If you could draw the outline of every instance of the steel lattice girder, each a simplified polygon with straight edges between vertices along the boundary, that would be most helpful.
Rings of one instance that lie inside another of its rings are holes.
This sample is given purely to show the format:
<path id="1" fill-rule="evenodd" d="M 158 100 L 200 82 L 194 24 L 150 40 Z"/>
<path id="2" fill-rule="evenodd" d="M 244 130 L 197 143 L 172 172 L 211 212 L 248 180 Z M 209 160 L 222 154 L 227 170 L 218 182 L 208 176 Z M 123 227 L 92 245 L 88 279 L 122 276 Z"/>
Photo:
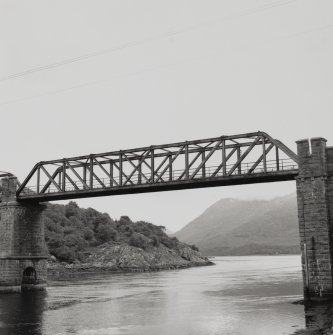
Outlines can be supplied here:
<path id="1" fill-rule="evenodd" d="M 291 180 L 298 174 L 297 155 L 282 143 L 272 138 L 267 133 L 259 132 L 213 138 L 194 141 L 190 141 L 96 154 L 49 161 L 44 161 L 37 163 L 17 191 L 17 199 L 23 201 L 45 201 L 117 194 L 135 193 L 225 185 L 286 180 Z M 273 159 L 268 157 L 273 153 Z"/>

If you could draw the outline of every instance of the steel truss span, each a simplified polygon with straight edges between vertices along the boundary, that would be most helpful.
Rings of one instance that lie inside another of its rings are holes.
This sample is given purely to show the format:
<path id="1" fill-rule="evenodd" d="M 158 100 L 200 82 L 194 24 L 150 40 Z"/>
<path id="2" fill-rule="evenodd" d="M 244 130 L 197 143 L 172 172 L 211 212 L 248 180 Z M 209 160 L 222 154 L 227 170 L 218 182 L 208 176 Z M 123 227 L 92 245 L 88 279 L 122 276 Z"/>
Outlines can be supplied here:
<path id="1" fill-rule="evenodd" d="M 44 161 L 37 163 L 17 191 L 17 199 L 21 201 L 33 201 L 37 202 L 100 196 L 186 189 L 194 188 L 292 180 L 298 175 L 298 156 L 282 143 L 274 139 L 266 133 L 261 131 L 252 133 L 176 143 L 138 148 L 49 161 Z"/>

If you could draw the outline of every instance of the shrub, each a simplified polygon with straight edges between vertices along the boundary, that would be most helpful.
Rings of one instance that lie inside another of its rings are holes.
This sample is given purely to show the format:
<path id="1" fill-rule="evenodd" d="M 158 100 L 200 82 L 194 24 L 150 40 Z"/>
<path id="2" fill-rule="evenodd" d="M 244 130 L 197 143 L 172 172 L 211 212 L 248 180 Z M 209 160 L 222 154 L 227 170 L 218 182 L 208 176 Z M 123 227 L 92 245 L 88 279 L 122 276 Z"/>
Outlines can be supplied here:
<path id="1" fill-rule="evenodd" d="M 167 236 L 166 236 L 161 239 L 161 243 L 162 243 L 167 247 L 170 249 L 176 249 L 178 245 L 179 242 L 177 238 L 175 237 L 170 238 Z"/>
<path id="2" fill-rule="evenodd" d="M 47 217 L 46 217 L 44 221 L 45 227 L 46 229 L 44 230 L 57 233 L 62 233 L 62 227 L 57 223 L 53 221 Z"/>
<path id="3" fill-rule="evenodd" d="M 67 235 L 74 233 L 75 233 L 75 228 L 71 226 L 66 226 L 63 231 L 64 234 Z"/>
<path id="4" fill-rule="evenodd" d="M 139 233 L 133 233 L 129 241 L 129 244 L 136 247 L 143 249 L 146 249 L 149 245 L 149 239 L 146 238 L 146 237 Z"/>
<path id="5" fill-rule="evenodd" d="M 158 236 L 154 235 L 152 238 L 152 242 L 153 246 L 158 247 L 160 246 L 160 240 Z"/>
<path id="6" fill-rule="evenodd" d="M 86 240 L 84 238 L 77 234 L 70 234 L 65 236 L 64 241 L 66 246 L 71 248 L 76 251 L 77 250 L 83 250 L 88 245 Z"/>
<path id="7" fill-rule="evenodd" d="M 76 255 L 74 251 L 71 249 L 65 246 L 65 247 L 58 248 L 54 250 L 51 254 L 55 256 L 59 260 L 71 263 L 76 259 Z"/>
<path id="8" fill-rule="evenodd" d="M 191 250 L 198 251 L 199 253 L 199 248 L 194 244 L 193 244 L 189 246 L 193 249 Z"/>
<path id="9" fill-rule="evenodd" d="M 94 236 L 94 232 L 90 229 L 91 228 L 85 227 L 83 233 L 83 237 L 86 238 L 84 239 L 89 241 L 93 240 Z"/>
<path id="10" fill-rule="evenodd" d="M 62 246 L 64 242 L 63 239 L 63 235 L 61 234 L 56 233 L 52 232 L 48 232 L 50 233 L 46 233 L 46 237 L 45 239 L 47 243 L 47 245 L 51 254 L 53 250 Z"/>

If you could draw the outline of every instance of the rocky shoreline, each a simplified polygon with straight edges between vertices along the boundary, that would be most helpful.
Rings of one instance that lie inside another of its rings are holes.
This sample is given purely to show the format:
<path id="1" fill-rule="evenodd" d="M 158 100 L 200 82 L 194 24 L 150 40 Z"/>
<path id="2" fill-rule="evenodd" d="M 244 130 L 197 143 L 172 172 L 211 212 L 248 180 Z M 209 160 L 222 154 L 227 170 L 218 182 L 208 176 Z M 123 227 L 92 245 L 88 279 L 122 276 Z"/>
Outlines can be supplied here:
<path id="1" fill-rule="evenodd" d="M 176 249 L 170 249 L 162 244 L 158 247 L 152 247 L 143 249 L 123 243 L 111 242 L 113 243 L 106 243 L 86 253 L 86 259 L 82 262 L 75 262 L 71 264 L 57 261 L 53 256 L 48 263 L 48 274 L 53 275 L 63 273 L 92 272 L 102 272 L 106 271 L 115 272 L 141 272 L 166 270 L 187 268 L 191 267 L 212 265 L 215 264 L 206 257 L 202 256 L 200 252 L 195 250 L 188 245 L 180 242 Z"/>

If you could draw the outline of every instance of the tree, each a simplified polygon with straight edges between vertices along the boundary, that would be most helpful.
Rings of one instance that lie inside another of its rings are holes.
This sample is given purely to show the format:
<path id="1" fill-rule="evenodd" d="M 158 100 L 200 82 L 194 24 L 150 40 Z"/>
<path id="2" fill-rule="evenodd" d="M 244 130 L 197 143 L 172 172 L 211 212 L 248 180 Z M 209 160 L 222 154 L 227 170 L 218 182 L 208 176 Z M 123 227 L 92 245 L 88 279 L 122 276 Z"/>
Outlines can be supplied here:
<path id="1" fill-rule="evenodd" d="M 103 243 L 111 240 L 116 241 L 118 240 L 118 235 L 117 231 L 107 224 L 99 224 L 97 229 L 96 236 L 97 240 L 101 241 Z"/>
<path id="2" fill-rule="evenodd" d="M 68 205 L 65 206 L 65 216 L 68 218 L 72 216 L 77 216 L 79 208 L 78 204 L 76 202 L 72 201 L 70 201 Z"/>
<path id="3" fill-rule="evenodd" d="M 150 240 L 148 239 L 143 235 L 139 233 L 133 233 L 131 237 L 130 236 L 129 244 L 135 247 L 137 247 L 143 249 L 147 249 L 148 245 L 149 247 L 149 242 Z"/>

